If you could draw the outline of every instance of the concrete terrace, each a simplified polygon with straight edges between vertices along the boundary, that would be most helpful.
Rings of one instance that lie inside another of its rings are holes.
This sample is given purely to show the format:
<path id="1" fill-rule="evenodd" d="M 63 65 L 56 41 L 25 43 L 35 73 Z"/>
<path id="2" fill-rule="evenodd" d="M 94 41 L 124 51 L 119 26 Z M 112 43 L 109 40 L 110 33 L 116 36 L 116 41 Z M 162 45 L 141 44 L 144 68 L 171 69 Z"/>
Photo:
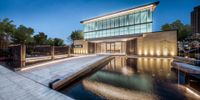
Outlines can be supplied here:
<path id="1" fill-rule="evenodd" d="M 109 57 L 105 55 L 97 56 L 99 55 L 89 55 L 85 56 L 82 56 L 69 58 L 52 61 L 44 63 L 31 66 L 28 67 L 28 69 L 21 69 L 23 70 L 16 72 L 18 73 L 25 77 L 26 77 L 34 81 L 44 85 L 48 87 L 49 83 L 57 79 L 69 78 L 73 75 L 86 68 L 90 65 L 101 60 L 107 58 L 105 57 Z"/>
<path id="2" fill-rule="evenodd" d="M 0 100 L 70 100 L 71 98 L 64 95 L 54 90 L 40 84 L 31 80 L 31 79 L 26 78 L 10 70 L 0 65 Z"/>

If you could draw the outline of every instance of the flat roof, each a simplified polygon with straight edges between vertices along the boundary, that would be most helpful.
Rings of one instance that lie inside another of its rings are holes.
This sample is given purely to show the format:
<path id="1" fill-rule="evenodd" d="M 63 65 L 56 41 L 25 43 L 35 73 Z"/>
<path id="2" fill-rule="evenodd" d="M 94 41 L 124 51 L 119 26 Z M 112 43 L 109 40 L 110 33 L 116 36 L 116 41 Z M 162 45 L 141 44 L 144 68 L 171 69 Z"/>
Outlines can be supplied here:
<path id="1" fill-rule="evenodd" d="M 123 10 L 122 10 L 115 12 L 100 16 L 93 18 L 92 18 L 85 20 L 84 20 L 79 23 L 85 23 L 97 20 L 101 19 L 105 19 L 109 17 L 117 16 L 125 14 L 131 12 L 129 11 L 134 11 L 139 9 L 140 10 L 146 8 L 151 8 L 149 7 L 154 8 L 151 10 L 154 10 L 159 3 L 159 1 L 155 2 L 147 4 L 140 6 L 135 7 Z"/>

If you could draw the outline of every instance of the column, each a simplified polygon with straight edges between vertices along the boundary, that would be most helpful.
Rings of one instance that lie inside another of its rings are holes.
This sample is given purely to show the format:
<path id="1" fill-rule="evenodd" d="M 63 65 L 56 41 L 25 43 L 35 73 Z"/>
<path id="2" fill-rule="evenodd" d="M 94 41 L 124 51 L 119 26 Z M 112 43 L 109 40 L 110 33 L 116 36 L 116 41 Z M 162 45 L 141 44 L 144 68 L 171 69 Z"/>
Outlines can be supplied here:
<path id="1" fill-rule="evenodd" d="M 22 44 L 24 45 L 20 45 L 20 67 L 25 67 L 26 59 L 26 45 Z"/>
<path id="2" fill-rule="evenodd" d="M 51 60 L 54 60 L 54 46 L 51 46 Z"/>

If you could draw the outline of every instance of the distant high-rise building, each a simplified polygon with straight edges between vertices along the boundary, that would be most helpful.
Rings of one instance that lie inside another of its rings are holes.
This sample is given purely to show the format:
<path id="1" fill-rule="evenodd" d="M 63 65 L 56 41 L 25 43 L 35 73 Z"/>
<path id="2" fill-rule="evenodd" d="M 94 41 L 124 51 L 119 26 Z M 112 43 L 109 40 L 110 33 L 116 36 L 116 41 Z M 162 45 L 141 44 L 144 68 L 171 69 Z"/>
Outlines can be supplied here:
<path id="1" fill-rule="evenodd" d="M 193 11 L 191 13 L 191 22 L 192 32 L 195 33 L 200 33 L 200 6 L 196 6 L 198 7 L 195 7 Z"/>

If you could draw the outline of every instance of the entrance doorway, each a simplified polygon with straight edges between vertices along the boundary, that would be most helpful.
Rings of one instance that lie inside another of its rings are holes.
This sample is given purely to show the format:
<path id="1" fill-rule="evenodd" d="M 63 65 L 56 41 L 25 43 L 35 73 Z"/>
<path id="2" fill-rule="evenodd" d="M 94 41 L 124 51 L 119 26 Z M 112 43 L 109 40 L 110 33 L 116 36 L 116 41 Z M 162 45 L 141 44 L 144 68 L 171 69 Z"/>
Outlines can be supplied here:
<path id="1" fill-rule="evenodd" d="M 120 42 L 122 41 L 118 42 L 110 42 L 102 43 L 98 43 L 96 49 L 98 53 L 125 53 L 125 42 Z"/>

